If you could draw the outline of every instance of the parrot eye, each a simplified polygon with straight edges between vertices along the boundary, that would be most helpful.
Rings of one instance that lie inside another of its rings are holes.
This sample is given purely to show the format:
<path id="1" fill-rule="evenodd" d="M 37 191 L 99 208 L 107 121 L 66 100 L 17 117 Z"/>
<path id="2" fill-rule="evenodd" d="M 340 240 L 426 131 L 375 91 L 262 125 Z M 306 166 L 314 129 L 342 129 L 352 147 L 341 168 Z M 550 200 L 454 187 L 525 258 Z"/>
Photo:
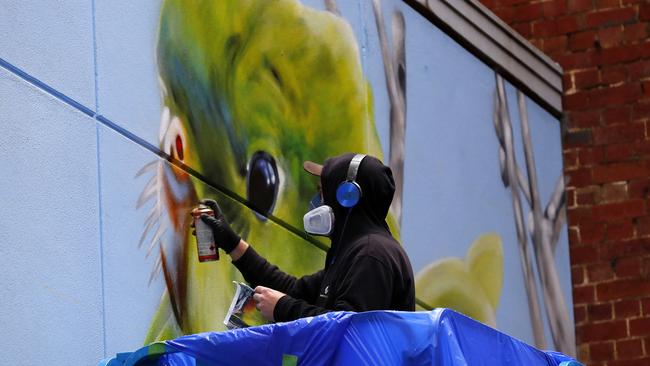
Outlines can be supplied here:
<path id="1" fill-rule="evenodd" d="M 183 143 L 182 139 L 180 135 L 177 135 L 175 141 L 176 152 L 179 160 L 183 160 L 184 156 L 183 149 Z"/>
<path id="2" fill-rule="evenodd" d="M 249 162 L 247 172 L 247 193 L 249 202 L 257 212 L 260 219 L 265 220 L 268 215 L 272 212 L 277 198 L 279 183 L 277 166 L 274 157 L 263 151 L 259 151 L 254 153 Z"/>
<path id="3" fill-rule="evenodd" d="M 185 149 L 186 145 L 186 138 L 185 131 L 179 118 L 179 117 L 171 115 L 166 107 L 163 113 L 161 128 L 161 143 L 164 153 L 168 154 L 171 158 L 176 158 L 181 161 L 185 161 L 186 153 Z"/>

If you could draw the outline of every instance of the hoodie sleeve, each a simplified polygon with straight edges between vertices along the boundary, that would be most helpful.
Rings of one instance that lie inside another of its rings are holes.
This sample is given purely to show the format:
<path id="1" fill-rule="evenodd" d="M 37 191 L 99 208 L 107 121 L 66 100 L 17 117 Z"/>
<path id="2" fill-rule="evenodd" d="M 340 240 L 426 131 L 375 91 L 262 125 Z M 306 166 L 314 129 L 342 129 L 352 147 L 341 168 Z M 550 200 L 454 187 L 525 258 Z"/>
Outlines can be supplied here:
<path id="1" fill-rule="evenodd" d="M 386 309 L 390 307 L 393 289 L 393 274 L 389 267 L 373 256 L 363 256 L 356 259 L 350 267 L 350 271 L 343 278 L 335 296 L 333 309 L 328 309 L 312 305 L 303 300 L 294 298 L 289 295 L 282 297 L 278 302 L 274 310 L 274 319 L 279 322 L 290 321 L 304 317 L 319 315 L 331 311 L 364 311 Z"/>
<path id="2" fill-rule="evenodd" d="M 236 261 L 232 262 L 235 266 L 242 274 L 247 282 L 254 287 L 259 285 L 271 288 L 289 295 L 295 298 L 313 302 L 318 295 L 324 272 L 320 271 L 313 274 L 297 278 L 284 272 L 274 265 L 270 263 L 250 246 L 245 253 Z"/>

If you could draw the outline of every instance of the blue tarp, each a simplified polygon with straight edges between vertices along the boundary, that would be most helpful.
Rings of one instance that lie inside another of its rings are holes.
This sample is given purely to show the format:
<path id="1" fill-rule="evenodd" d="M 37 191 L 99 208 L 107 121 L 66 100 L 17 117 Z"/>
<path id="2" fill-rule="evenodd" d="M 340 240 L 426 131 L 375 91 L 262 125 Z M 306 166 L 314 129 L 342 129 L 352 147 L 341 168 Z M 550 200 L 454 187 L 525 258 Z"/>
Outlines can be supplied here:
<path id="1" fill-rule="evenodd" d="M 181 337 L 174 340 L 156 343 L 132 353 L 119 354 L 114 358 L 102 361 L 99 366 L 162 365 L 176 366 L 235 365 L 392 365 L 416 366 L 425 365 L 447 366 L 456 365 L 484 365 L 571 366 L 580 365 L 577 361 L 557 352 L 542 351 L 449 309 L 437 309 L 429 312 L 407 312 L 379 311 L 359 313 L 345 312 L 335 312 L 285 323 L 280 323 L 222 332 L 204 333 Z"/>

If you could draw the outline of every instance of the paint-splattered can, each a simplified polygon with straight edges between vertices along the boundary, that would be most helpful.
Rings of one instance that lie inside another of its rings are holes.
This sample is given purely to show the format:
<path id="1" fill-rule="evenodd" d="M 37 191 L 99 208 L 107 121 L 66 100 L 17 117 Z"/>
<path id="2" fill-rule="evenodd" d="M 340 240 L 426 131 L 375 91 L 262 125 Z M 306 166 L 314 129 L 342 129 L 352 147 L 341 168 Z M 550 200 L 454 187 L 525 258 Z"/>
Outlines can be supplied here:
<path id="1" fill-rule="evenodd" d="M 202 262 L 219 260 L 219 253 L 213 237 L 212 229 L 200 218 L 203 213 L 209 216 L 214 216 L 214 211 L 205 205 L 199 205 L 198 207 L 192 210 L 191 214 L 194 219 L 194 224 L 196 233 L 197 249 L 199 261 Z"/>

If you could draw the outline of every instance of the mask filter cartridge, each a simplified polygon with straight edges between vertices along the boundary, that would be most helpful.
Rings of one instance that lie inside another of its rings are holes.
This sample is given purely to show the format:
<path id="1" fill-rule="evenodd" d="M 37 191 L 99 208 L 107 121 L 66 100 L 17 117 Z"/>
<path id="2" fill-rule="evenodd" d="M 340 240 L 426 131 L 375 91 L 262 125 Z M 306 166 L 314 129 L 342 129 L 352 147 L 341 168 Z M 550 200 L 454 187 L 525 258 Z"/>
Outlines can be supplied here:
<path id="1" fill-rule="evenodd" d="M 303 220 L 305 231 L 313 235 L 329 236 L 333 230 L 334 224 L 334 214 L 332 208 L 326 205 L 322 205 L 311 210 L 304 215 Z"/>

